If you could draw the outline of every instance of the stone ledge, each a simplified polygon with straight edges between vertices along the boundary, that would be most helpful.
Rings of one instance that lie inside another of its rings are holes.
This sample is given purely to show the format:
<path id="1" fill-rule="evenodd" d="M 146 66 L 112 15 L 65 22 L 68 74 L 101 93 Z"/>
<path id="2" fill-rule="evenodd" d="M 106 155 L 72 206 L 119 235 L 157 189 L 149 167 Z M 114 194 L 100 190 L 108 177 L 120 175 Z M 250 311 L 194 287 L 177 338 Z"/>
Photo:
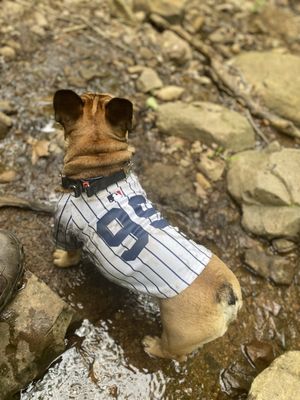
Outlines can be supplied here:
<path id="1" fill-rule="evenodd" d="M 10 398 L 10 396 L 18 391 L 44 371 L 47 366 L 65 349 L 65 335 L 74 315 L 74 311 L 57 295 L 44 283 L 38 279 L 35 275 L 27 271 L 24 277 L 24 288 L 18 292 L 15 298 L 6 308 L 0 317 L 0 391 L 2 400 Z"/>

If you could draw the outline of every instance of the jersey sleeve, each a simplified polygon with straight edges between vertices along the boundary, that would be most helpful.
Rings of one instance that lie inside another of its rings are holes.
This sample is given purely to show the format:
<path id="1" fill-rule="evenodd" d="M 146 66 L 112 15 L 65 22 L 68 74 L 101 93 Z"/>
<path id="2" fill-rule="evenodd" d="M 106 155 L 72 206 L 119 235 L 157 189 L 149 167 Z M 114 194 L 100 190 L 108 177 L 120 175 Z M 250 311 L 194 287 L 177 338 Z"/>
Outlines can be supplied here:
<path id="1" fill-rule="evenodd" d="M 82 245 L 78 240 L 72 230 L 72 210 L 70 202 L 71 193 L 67 195 L 63 195 L 59 201 L 56 208 L 54 223 L 54 242 L 56 247 L 68 251 L 80 249 Z"/>

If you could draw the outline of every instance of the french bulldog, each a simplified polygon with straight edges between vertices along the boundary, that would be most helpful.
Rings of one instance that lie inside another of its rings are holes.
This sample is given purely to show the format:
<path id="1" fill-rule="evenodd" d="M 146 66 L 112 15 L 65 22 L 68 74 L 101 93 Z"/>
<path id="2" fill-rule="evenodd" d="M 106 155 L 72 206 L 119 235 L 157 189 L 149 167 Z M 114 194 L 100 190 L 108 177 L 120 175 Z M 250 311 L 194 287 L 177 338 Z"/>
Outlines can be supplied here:
<path id="1" fill-rule="evenodd" d="M 79 264 L 82 250 L 107 278 L 134 291 L 148 294 L 158 299 L 163 330 L 160 337 L 146 336 L 143 340 L 144 349 L 149 355 L 183 361 L 190 353 L 225 333 L 230 322 L 236 319 L 238 311 L 242 305 L 241 287 L 233 272 L 211 251 L 189 239 L 166 221 L 147 198 L 136 176 L 131 170 L 130 163 L 134 150 L 128 143 L 128 133 L 132 129 L 133 105 L 129 100 L 105 94 L 87 93 L 80 96 L 70 90 L 58 90 L 54 96 L 55 119 L 64 127 L 65 141 L 65 151 L 62 184 L 66 191 L 58 202 L 55 220 L 56 249 L 53 255 L 55 266 L 64 268 Z"/>

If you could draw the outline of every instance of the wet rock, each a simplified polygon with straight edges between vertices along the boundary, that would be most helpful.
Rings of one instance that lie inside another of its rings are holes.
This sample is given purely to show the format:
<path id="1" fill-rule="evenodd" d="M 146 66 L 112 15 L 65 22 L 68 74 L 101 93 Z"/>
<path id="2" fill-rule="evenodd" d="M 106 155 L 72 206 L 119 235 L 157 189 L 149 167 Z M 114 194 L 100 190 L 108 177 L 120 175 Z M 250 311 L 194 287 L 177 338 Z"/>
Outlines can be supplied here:
<path id="1" fill-rule="evenodd" d="M 138 90 L 144 93 L 150 92 L 151 91 L 155 89 L 162 88 L 163 84 L 158 75 L 153 69 L 149 68 L 144 68 L 139 78 L 137 79 L 136 84 Z"/>
<path id="2" fill-rule="evenodd" d="M 3 139 L 6 135 L 11 127 L 13 123 L 11 118 L 5 114 L 1 112 L 0 113 L 0 139 Z"/>
<path id="3" fill-rule="evenodd" d="M 166 138 L 166 147 L 163 152 L 165 153 L 163 154 L 172 154 L 184 149 L 185 141 L 182 139 L 178 137 L 174 136 L 170 136 Z"/>
<path id="4" fill-rule="evenodd" d="M 71 75 L 67 76 L 67 81 L 70 86 L 74 86 L 81 89 L 86 87 L 86 83 L 85 80 L 80 78 L 80 77 L 74 75 Z"/>
<path id="5" fill-rule="evenodd" d="M 296 125 L 300 126 L 300 76 L 299 72 L 300 68 L 300 57 L 289 54 L 281 54 L 277 52 L 248 52 L 242 54 L 235 58 L 232 62 L 241 72 L 244 79 L 252 86 L 254 94 L 260 97 L 269 109 L 281 116 L 293 121 Z"/>
<path id="6" fill-rule="evenodd" d="M 134 14 L 137 21 L 141 23 L 144 22 L 147 16 L 145 12 L 143 11 L 137 11 L 139 12 L 135 12 Z"/>
<path id="7" fill-rule="evenodd" d="M 214 43 L 223 43 L 231 40 L 230 34 L 233 35 L 235 31 L 231 31 L 225 28 L 226 27 L 222 27 L 220 28 L 219 28 L 209 35 L 209 40 Z"/>
<path id="8" fill-rule="evenodd" d="M 138 74 L 142 73 L 142 72 L 145 68 L 144 66 L 140 65 L 136 65 L 128 67 L 128 69 L 127 69 L 129 74 Z"/>
<path id="9" fill-rule="evenodd" d="M 22 14 L 26 6 L 25 4 L 21 4 L 14 1 L 7 1 L 4 6 L 1 14 L 2 14 L 4 18 L 17 17 L 21 15 L 19 14 Z"/>
<path id="10" fill-rule="evenodd" d="M 199 161 L 198 167 L 210 180 L 214 181 L 218 181 L 222 176 L 225 169 L 225 163 L 222 159 L 210 157 L 208 153 L 203 153 L 202 155 L 201 153 L 200 163 Z"/>
<path id="11" fill-rule="evenodd" d="M 252 150 L 240 153 L 234 156 L 231 160 L 229 167 L 227 178 L 228 189 L 231 194 L 242 206 L 243 214 L 242 223 L 245 228 L 254 234 L 264 236 L 268 238 L 296 238 L 300 231 L 300 150 L 294 149 L 281 149 L 275 146 L 272 146 L 262 151 L 258 150 Z"/>
<path id="12" fill-rule="evenodd" d="M 278 239 L 274 239 L 272 242 L 272 244 L 274 248 L 278 253 L 282 254 L 286 254 L 292 251 L 297 249 L 297 244 L 294 242 L 286 239 L 280 238 Z"/>
<path id="13" fill-rule="evenodd" d="M 178 35 L 171 31 L 165 30 L 161 36 L 161 49 L 162 53 L 167 60 L 173 61 L 178 65 L 183 65 L 188 61 L 192 59 L 192 53 L 191 49 L 189 45 L 185 40 L 181 39 Z"/>
<path id="14" fill-rule="evenodd" d="M 149 196 L 151 200 L 169 205 L 175 209 L 184 210 L 194 210 L 198 208 L 198 200 L 195 195 L 195 191 L 193 184 L 177 166 L 167 165 L 160 163 L 155 163 L 145 171 L 145 175 L 143 179 L 143 183 L 147 192 L 149 191 Z"/>
<path id="15" fill-rule="evenodd" d="M 172 101 L 177 100 L 180 98 L 184 91 L 184 88 L 178 86 L 174 86 L 170 85 L 172 86 L 166 86 L 160 89 L 155 91 L 154 93 L 157 98 L 163 101 Z"/>
<path id="16" fill-rule="evenodd" d="M 0 48 L 0 56 L 4 57 L 4 59 L 9 60 L 13 60 L 16 56 L 16 52 L 12 47 L 8 46 L 4 46 Z"/>
<path id="17" fill-rule="evenodd" d="M 37 25 L 32 25 L 34 26 L 30 27 L 30 31 L 38 36 L 43 37 L 46 35 L 45 29 L 41 26 Z"/>
<path id="18" fill-rule="evenodd" d="M 11 102 L 3 100 L 0 100 L 0 112 L 4 113 L 8 115 L 14 114 L 16 111 L 15 107 L 14 106 Z"/>
<path id="19" fill-rule="evenodd" d="M 194 9 L 187 9 L 187 12 L 185 13 L 184 20 L 184 26 L 187 31 L 191 33 L 196 33 L 200 31 L 203 26 L 205 21 L 205 17 L 203 15 L 199 15 L 199 11 Z"/>
<path id="20" fill-rule="evenodd" d="M 268 4 L 263 10 L 258 17 L 264 26 L 267 32 L 273 32 L 277 36 L 282 37 L 288 41 L 294 41 L 300 34 L 300 29 L 299 18 L 292 11 L 287 8 L 276 7 L 275 5 Z"/>
<path id="21" fill-rule="evenodd" d="M 300 208 L 287 206 L 278 207 L 270 206 L 249 205 L 243 204 L 242 209 L 243 215 L 242 220 L 242 224 L 245 229 L 259 236 L 265 237 L 269 239 L 276 237 L 280 237 L 284 236 L 292 238 L 297 238 L 300 230 Z"/>
<path id="22" fill-rule="evenodd" d="M 230 110 L 217 104 L 205 102 L 198 102 L 187 104 L 179 101 L 161 105 L 158 110 L 157 126 L 162 133 L 178 136 L 194 141 L 199 140 L 204 143 L 210 145 L 215 143 L 227 149 L 238 151 L 253 147 L 255 143 L 255 134 L 247 119 L 236 112 Z"/>
<path id="23" fill-rule="evenodd" d="M 300 391 L 300 351 L 290 351 L 275 359 L 271 365 L 257 376 L 253 382 L 249 393 L 248 400 L 292 400 L 296 399 Z"/>
<path id="24" fill-rule="evenodd" d="M 222 370 L 220 374 L 220 384 L 223 392 L 230 396 L 229 398 L 238 398 L 242 394 L 247 393 L 250 387 L 255 372 L 253 368 L 248 363 L 235 361 L 229 365 L 226 369 Z"/>
<path id="25" fill-rule="evenodd" d="M 185 3 L 186 5 L 186 0 L 148 0 L 148 4 L 149 10 L 151 13 L 155 13 L 162 16 L 170 22 L 173 23 L 177 23 L 182 19 Z"/>
<path id="26" fill-rule="evenodd" d="M 53 359 L 57 357 L 65 348 L 64 336 L 73 316 L 73 312 L 62 300 L 34 275 L 26 271 L 25 278 L 25 287 L 18 293 L 14 299 L 1 315 L 0 324 L 0 391 L 3 399 L 8 398 L 27 384 L 45 369 Z"/>
<path id="27" fill-rule="evenodd" d="M 103 73 L 102 73 L 94 67 L 84 67 L 80 68 L 79 72 L 83 79 L 84 79 L 87 81 L 93 80 L 94 79 L 103 75 Z"/>
<path id="28" fill-rule="evenodd" d="M 209 77 L 205 76 L 198 76 L 196 79 L 198 83 L 199 83 L 204 86 L 209 86 L 213 83 L 212 82 Z"/>
<path id="29" fill-rule="evenodd" d="M 34 15 L 35 21 L 37 25 L 43 28 L 46 28 L 48 26 L 48 22 L 46 18 L 43 14 L 39 12 L 35 12 Z"/>
<path id="30" fill-rule="evenodd" d="M 153 60 L 156 66 L 155 53 L 153 51 L 146 47 L 141 47 L 139 53 L 140 57 L 145 60 Z M 153 67 L 152 63 L 151 66 Z"/>
<path id="31" fill-rule="evenodd" d="M 112 15 L 121 19 L 128 24 L 128 23 L 132 25 L 136 23 L 137 21 L 135 16 L 133 12 L 133 2 L 130 0 L 110 0 L 110 4 Z"/>
<path id="32" fill-rule="evenodd" d="M 271 300 L 267 298 L 265 298 L 265 294 L 263 293 L 262 293 L 257 297 L 256 298 L 256 304 L 260 307 L 261 307 L 266 311 L 274 316 L 278 316 L 282 308 L 282 306 L 276 302 Z"/>
<path id="33" fill-rule="evenodd" d="M 294 276 L 294 267 L 290 260 L 283 257 L 267 255 L 264 251 L 257 248 L 247 249 L 245 252 L 245 263 L 256 273 L 261 276 L 265 278 L 269 278 L 278 284 L 290 285 L 292 283 Z"/>

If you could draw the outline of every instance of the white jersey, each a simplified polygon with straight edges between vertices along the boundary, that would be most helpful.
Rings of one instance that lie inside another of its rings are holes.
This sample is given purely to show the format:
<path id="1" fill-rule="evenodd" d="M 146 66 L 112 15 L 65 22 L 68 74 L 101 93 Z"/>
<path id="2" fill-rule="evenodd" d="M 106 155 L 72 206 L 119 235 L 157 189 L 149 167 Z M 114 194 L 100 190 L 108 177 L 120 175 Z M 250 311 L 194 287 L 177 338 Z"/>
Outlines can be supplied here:
<path id="1" fill-rule="evenodd" d="M 127 178 L 90 197 L 83 193 L 77 198 L 73 193 L 63 194 L 58 203 L 55 220 L 55 238 L 57 247 L 67 250 L 83 249 L 91 260 L 108 279 L 129 289 L 161 298 L 169 298 L 178 294 L 190 285 L 198 277 L 210 260 L 212 254 L 210 250 L 190 240 L 167 222 L 149 201 L 136 176 L 131 173 Z"/>

